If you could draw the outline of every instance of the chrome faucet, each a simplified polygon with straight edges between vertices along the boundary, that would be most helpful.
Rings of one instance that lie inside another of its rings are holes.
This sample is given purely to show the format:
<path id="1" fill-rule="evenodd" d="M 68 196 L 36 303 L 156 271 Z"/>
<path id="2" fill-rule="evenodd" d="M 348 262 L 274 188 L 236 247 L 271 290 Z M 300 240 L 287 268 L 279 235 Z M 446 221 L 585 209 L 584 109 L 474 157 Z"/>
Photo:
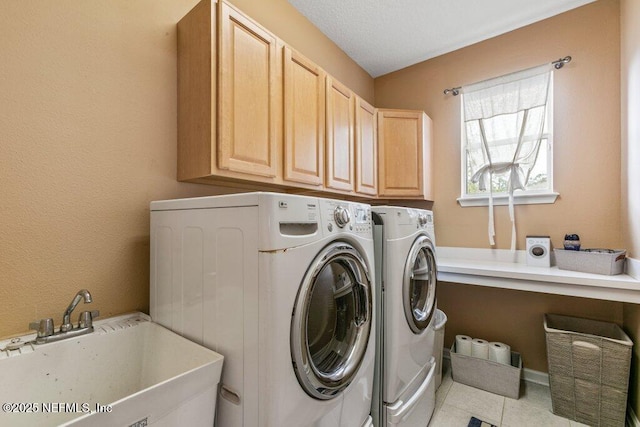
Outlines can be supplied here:
<path id="1" fill-rule="evenodd" d="M 35 329 L 37 332 L 36 344 L 57 341 L 62 339 L 74 337 L 88 333 L 93 332 L 93 319 L 99 316 L 99 311 L 95 310 L 82 312 L 79 318 L 78 325 L 75 329 L 70 319 L 72 313 L 78 304 L 83 300 L 85 304 L 93 302 L 90 292 L 85 289 L 81 289 L 75 296 L 63 314 L 63 320 L 58 332 L 54 332 L 53 322 L 53 318 L 42 319 L 29 325 L 30 329 Z"/>
<path id="2" fill-rule="evenodd" d="M 82 289 L 78 291 L 74 298 L 65 311 L 63 317 L 62 323 L 60 327 L 60 332 L 67 332 L 73 328 L 70 319 L 71 314 L 78 304 L 83 298 L 85 304 L 92 302 L 92 298 L 90 293 L 87 289 Z"/>

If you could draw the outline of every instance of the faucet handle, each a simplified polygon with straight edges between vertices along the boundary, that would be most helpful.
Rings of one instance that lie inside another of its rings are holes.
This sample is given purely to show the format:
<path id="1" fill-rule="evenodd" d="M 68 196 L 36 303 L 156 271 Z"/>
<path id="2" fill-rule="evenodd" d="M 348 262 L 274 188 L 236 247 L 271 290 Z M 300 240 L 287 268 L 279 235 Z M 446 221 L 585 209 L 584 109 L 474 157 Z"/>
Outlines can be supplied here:
<path id="1" fill-rule="evenodd" d="M 97 310 L 94 310 L 90 311 L 84 311 L 80 313 L 79 322 L 79 328 L 89 328 L 93 326 L 93 319 L 97 318 L 99 315 L 99 311 Z"/>
<path id="2" fill-rule="evenodd" d="M 54 326 L 52 318 L 45 318 L 35 322 L 31 322 L 29 325 L 29 329 L 37 330 L 37 337 L 40 338 L 50 336 L 54 334 Z"/>

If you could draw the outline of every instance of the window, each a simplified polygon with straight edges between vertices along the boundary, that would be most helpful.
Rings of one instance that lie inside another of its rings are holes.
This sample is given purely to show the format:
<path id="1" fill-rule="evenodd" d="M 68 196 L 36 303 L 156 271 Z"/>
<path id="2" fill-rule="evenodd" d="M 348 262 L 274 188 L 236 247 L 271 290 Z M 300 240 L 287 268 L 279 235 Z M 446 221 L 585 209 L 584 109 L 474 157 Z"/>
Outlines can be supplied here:
<path id="1" fill-rule="evenodd" d="M 516 251 L 516 233 L 514 205 L 522 203 L 553 203 L 558 193 L 553 193 L 552 146 L 552 63 L 462 87 L 462 187 L 459 202 L 462 206 L 489 206 L 489 222 L 488 233 L 490 245 L 495 245 L 494 204 L 508 204 L 512 226 L 511 241 L 511 250 Z"/>
<path id="2" fill-rule="evenodd" d="M 462 206 L 485 206 L 495 204 L 508 204 L 510 199 L 514 204 L 553 203 L 558 194 L 553 192 L 552 145 L 552 67 L 545 65 L 478 83 L 463 88 L 462 101 L 462 163 L 461 196 L 458 200 Z"/>

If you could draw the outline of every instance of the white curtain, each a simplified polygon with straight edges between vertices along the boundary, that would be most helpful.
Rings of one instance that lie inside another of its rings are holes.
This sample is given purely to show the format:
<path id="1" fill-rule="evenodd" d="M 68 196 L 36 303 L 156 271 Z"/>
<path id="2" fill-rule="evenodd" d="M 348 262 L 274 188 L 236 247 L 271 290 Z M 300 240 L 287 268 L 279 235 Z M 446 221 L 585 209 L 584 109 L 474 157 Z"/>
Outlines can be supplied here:
<path id="1" fill-rule="evenodd" d="M 472 168 L 471 181 L 478 184 L 480 191 L 489 191 L 489 221 L 488 232 L 490 245 L 495 245 L 495 230 L 493 210 L 493 181 L 495 177 L 503 177 L 507 183 L 506 190 L 509 197 L 509 212 L 512 225 L 511 250 L 515 250 L 516 234 L 513 192 L 518 189 L 524 190 L 539 153 L 544 128 L 551 75 L 553 68 L 550 63 L 542 66 L 529 69 L 462 87 L 467 160 L 467 165 Z"/>

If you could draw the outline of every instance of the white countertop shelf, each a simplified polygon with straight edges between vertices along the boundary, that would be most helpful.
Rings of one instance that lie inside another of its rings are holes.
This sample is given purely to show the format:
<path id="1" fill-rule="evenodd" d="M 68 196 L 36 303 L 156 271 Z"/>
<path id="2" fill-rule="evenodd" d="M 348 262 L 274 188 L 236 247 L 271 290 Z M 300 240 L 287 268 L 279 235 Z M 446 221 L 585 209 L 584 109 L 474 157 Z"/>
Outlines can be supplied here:
<path id="1" fill-rule="evenodd" d="M 438 280 L 442 281 L 509 289 L 598 299 L 634 303 L 640 303 L 640 281 L 637 277 L 637 260 L 627 259 L 627 273 L 613 276 L 593 274 L 557 269 L 557 267 L 531 267 L 527 265 L 525 251 L 517 251 L 513 253 L 507 250 L 442 247 L 437 247 Z"/>

